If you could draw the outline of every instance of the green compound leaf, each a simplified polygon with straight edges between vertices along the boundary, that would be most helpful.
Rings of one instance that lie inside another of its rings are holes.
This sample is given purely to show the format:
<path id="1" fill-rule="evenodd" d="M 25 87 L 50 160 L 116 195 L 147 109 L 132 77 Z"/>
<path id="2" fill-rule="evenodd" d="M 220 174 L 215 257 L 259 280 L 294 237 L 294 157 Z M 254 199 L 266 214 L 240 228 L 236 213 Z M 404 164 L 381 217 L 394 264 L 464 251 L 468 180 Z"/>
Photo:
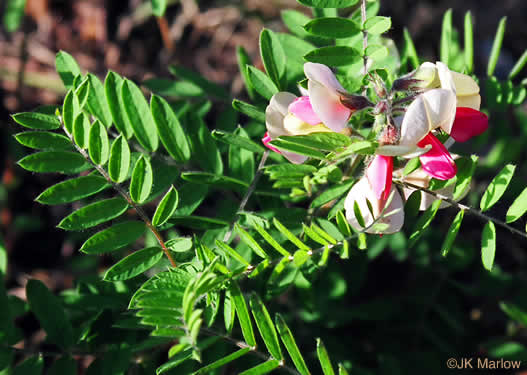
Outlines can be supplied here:
<path id="1" fill-rule="evenodd" d="M 289 10 L 281 10 L 281 18 L 284 23 L 291 33 L 301 38 L 305 38 L 310 36 L 310 35 L 305 27 L 312 19 L 300 11 L 288 9 Z"/>
<path id="2" fill-rule="evenodd" d="M 104 165 L 108 161 L 109 155 L 109 141 L 107 132 L 105 127 L 101 123 L 100 121 L 96 120 L 90 128 L 89 132 L 88 147 L 89 155 L 94 164 L 99 165 Z"/>
<path id="3" fill-rule="evenodd" d="M 244 339 L 249 346 L 254 347 L 256 346 L 256 340 L 255 338 L 251 320 L 245 299 L 238 285 L 235 281 L 232 281 L 229 286 L 229 290 L 241 328 Z"/>
<path id="4" fill-rule="evenodd" d="M 249 117 L 261 123 L 265 123 L 265 115 L 264 111 L 257 107 L 251 104 L 235 99 L 234 99 L 232 103 L 233 108 L 239 112 L 244 114 Z"/>
<path id="5" fill-rule="evenodd" d="M 177 161 L 182 162 L 189 160 L 191 155 L 190 147 L 185 133 L 176 115 L 169 104 L 162 98 L 156 95 L 152 95 L 150 103 L 151 112 L 159 134 L 160 139 L 168 153 Z"/>
<path id="6" fill-rule="evenodd" d="M 269 257 L 262 248 L 253 237 L 238 224 L 235 224 L 234 229 L 239 235 L 241 240 L 245 243 L 259 256 L 264 259 L 270 258 Z"/>
<path id="7" fill-rule="evenodd" d="M 280 361 L 276 360 L 268 360 L 258 365 L 244 371 L 239 374 L 240 375 L 259 375 L 266 374 L 272 371 L 277 368 L 280 364 Z"/>
<path id="8" fill-rule="evenodd" d="M 487 188 L 480 202 L 480 210 L 485 211 L 492 207 L 499 200 L 506 190 L 514 174 L 516 166 L 508 164 L 501 170 L 491 182 Z"/>
<path id="9" fill-rule="evenodd" d="M 104 86 L 104 91 L 108 107 L 114 122 L 115 126 L 127 139 L 131 138 L 133 134 L 133 130 L 131 125 L 125 112 L 125 108 L 122 96 L 122 87 L 124 81 L 122 77 L 113 71 L 109 71 L 105 79 Z"/>
<path id="10" fill-rule="evenodd" d="M 66 88 L 70 90 L 73 86 L 74 79 L 81 74 L 80 67 L 72 56 L 66 52 L 62 51 L 59 51 L 56 56 L 55 63 L 57 71 Z"/>
<path id="11" fill-rule="evenodd" d="M 83 230 L 103 223 L 121 216 L 128 208 L 128 204 L 124 199 L 120 198 L 113 198 L 100 201 L 90 204 L 75 211 L 62 220 L 58 225 L 59 228 L 66 230 Z"/>
<path id="12" fill-rule="evenodd" d="M 159 17 L 163 16 L 166 10 L 167 6 L 167 0 L 151 0 L 152 12 L 155 16 Z"/>
<path id="13" fill-rule="evenodd" d="M 496 246 L 496 233 L 495 226 L 493 222 L 489 221 L 485 226 L 482 233 L 481 257 L 484 268 L 491 272 L 493 265 L 495 256 Z"/>
<path id="14" fill-rule="evenodd" d="M 443 243 L 441 253 L 442 251 L 442 256 L 446 256 L 450 250 L 456 238 L 460 228 L 464 215 L 465 210 L 460 210 L 457 214 L 452 223 L 448 231 L 447 230 L 447 235 Z"/>
<path id="15" fill-rule="evenodd" d="M 236 179 L 231 177 L 204 172 L 185 172 L 181 174 L 183 180 L 197 184 L 202 184 L 211 185 L 217 187 L 217 188 L 232 189 L 243 192 L 247 189 L 249 185 L 244 181 Z"/>
<path id="16" fill-rule="evenodd" d="M 341 66 L 353 64 L 359 61 L 361 58 L 359 51 L 351 47 L 345 46 L 331 46 L 327 47 L 322 47 L 314 50 L 304 55 L 304 59 L 310 62 L 319 63 L 326 65 L 333 66 Z"/>
<path id="17" fill-rule="evenodd" d="M 151 165 L 149 161 L 142 155 L 137 161 L 135 165 L 133 170 L 132 175 L 130 186 L 130 196 L 133 201 L 137 203 L 141 203 L 145 202 L 149 195 L 152 189 L 153 181 L 153 173 Z"/>
<path id="18" fill-rule="evenodd" d="M 247 66 L 250 65 L 251 60 L 246 50 L 242 46 L 238 46 L 236 50 L 237 56 L 238 67 L 242 77 L 245 86 L 250 99 L 253 100 L 255 99 L 255 95 L 254 90 L 249 84 L 247 73 Z"/>
<path id="19" fill-rule="evenodd" d="M 123 134 L 120 134 L 114 141 L 110 150 L 110 153 L 108 167 L 108 173 L 113 182 L 120 183 L 127 179 L 130 166 L 130 162 L 131 158 L 129 146 Z"/>
<path id="20" fill-rule="evenodd" d="M 346 38 L 351 37 L 360 32 L 360 25 L 350 19 L 338 17 L 326 17 L 324 18 L 317 18 L 305 24 L 304 28 L 308 33 L 319 36 L 330 38 Z"/>
<path id="21" fill-rule="evenodd" d="M 317 338 L 317 355 L 323 371 L 324 375 L 335 375 L 328 353 L 323 343 L 320 338 Z"/>
<path id="22" fill-rule="evenodd" d="M 87 79 L 89 83 L 89 90 L 87 100 L 87 105 L 90 112 L 92 114 L 107 128 L 111 126 L 112 122 L 112 116 L 107 102 L 105 98 L 105 92 L 104 87 L 102 83 L 97 76 L 90 73 L 87 74 Z"/>
<path id="23" fill-rule="evenodd" d="M 169 69 L 170 73 L 187 81 L 189 81 L 202 89 L 206 93 L 211 96 L 217 97 L 222 100 L 230 100 L 230 94 L 222 87 L 212 82 L 207 80 L 201 75 L 185 68 L 181 66 L 170 66 Z"/>
<path id="24" fill-rule="evenodd" d="M 177 207 L 179 199 L 177 190 L 172 185 L 171 187 L 163 198 L 158 205 L 152 220 L 152 224 L 155 226 L 159 226 L 165 223 L 174 213 Z"/>
<path id="25" fill-rule="evenodd" d="M 171 251 L 178 252 L 185 252 L 189 250 L 193 247 L 193 244 L 192 239 L 183 237 L 179 237 L 181 238 L 174 238 L 167 241 L 166 240 L 166 245 Z"/>
<path id="26" fill-rule="evenodd" d="M 419 60 L 415 46 L 409 32 L 405 27 L 403 32 L 404 42 L 404 54 L 409 61 L 410 61 L 412 70 L 413 69 L 417 69 L 419 65 Z"/>
<path id="27" fill-rule="evenodd" d="M 242 135 L 234 133 L 228 133 L 221 131 L 217 130 L 213 130 L 211 134 L 213 138 L 217 140 L 230 145 L 239 147 L 252 152 L 257 153 L 262 153 L 266 150 L 263 146 Z"/>
<path id="28" fill-rule="evenodd" d="M 270 30 L 264 28 L 261 32 L 259 42 L 261 55 L 263 64 L 267 73 L 278 89 L 281 87 L 281 81 L 285 74 L 287 61 L 286 60 L 286 56 L 280 42 L 275 34 Z"/>
<path id="29" fill-rule="evenodd" d="M 59 120 L 56 116 L 37 112 L 23 112 L 12 115 L 13 120 L 19 124 L 25 127 L 38 130 L 53 130 L 59 128 L 61 124 Z"/>
<path id="30" fill-rule="evenodd" d="M 103 177 L 95 176 L 81 176 L 81 177 L 70 179 L 56 184 L 50 187 L 40 194 L 35 200 L 42 204 L 54 205 L 74 202 L 93 195 L 110 187 L 111 186 Z"/>
<path id="31" fill-rule="evenodd" d="M 453 28 L 452 23 L 452 9 L 448 9 L 445 13 L 443 17 L 442 29 L 440 43 L 440 57 L 441 61 L 447 65 L 449 65 L 450 51 L 453 38 L 452 31 Z"/>
<path id="32" fill-rule="evenodd" d="M 228 255 L 247 267 L 251 264 L 244 258 L 234 249 L 225 243 L 218 240 L 216 240 L 216 246 L 218 247 Z"/>
<path id="33" fill-rule="evenodd" d="M 192 125 L 192 129 L 189 134 L 192 146 L 193 159 L 197 161 L 201 168 L 209 172 L 219 175 L 223 175 L 223 164 L 220 152 L 214 139 L 213 139 L 209 130 L 203 119 L 197 113 L 191 113 L 189 116 L 189 120 Z"/>
<path id="34" fill-rule="evenodd" d="M 417 222 L 413 231 L 409 238 L 409 242 L 408 246 L 409 248 L 413 247 L 422 234 L 428 227 L 431 223 L 437 212 L 442 202 L 441 200 L 435 200 L 432 204 L 422 215 Z"/>
<path id="35" fill-rule="evenodd" d="M 372 35 L 379 35 L 389 30 L 391 26 L 391 18 L 387 17 L 379 16 L 375 16 L 366 20 L 364 24 L 364 28 Z"/>
<path id="36" fill-rule="evenodd" d="M 140 88 L 131 81 L 125 79 L 122 85 L 122 98 L 128 119 L 133 129 L 135 136 L 141 145 L 147 150 L 152 152 L 157 150 L 158 146 L 158 136 L 156 127 L 148 104 Z"/>
<path id="37" fill-rule="evenodd" d="M 335 151 L 343 147 L 349 146 L 352 144 L 349 138 L 342 134 L 336 133 L 332 133 L 320 132 L 318 133 L 312 133 L 307 135 L 289 136 L 281 136 L 279 139 L 286 141 L 289 143 L 324 151 Z"/>
<path id="38" fill-rule="evenodd" d="M 73 124 L 76 117 L 81 111 L 79 101 L 73 89 L 70 89 L 65 97 L 62 109 L 62 120 L 66 129 L 71 134 L 73 131 Z"/>
<path id="39" fill-rule="evenodd" d="M 27 147 L 38 149 L 50 150 L 71 149 L 72 145 L 70 140 L 66 136 L 56 133 L 47 132 L 39 131 L 26 131 L 15 135 L 15 139 L 21 144 Z"/>
<path id="40" fill-rule="evenodd" d="M 527 49 L 521 56 L 511 70 L 508 77 L 510 81 L 511 80 L 514 79 L 520 72 L 527 63 Z"/>
<path id="41" fill-rule="evenodd" d="M 352 6 L 356 4 L 359 0 L 296 0 L 300 3 L 304 5 L 309 7 L 320 8 L 344 8 Z"/>
<path id="42" fill-rule="evenodd" d="M 84 149 L 88 147 L 89 141 L 89 137 L 90 123 L 88 117 L 83 113 L 79 113 L 75 119 L 73 125 L 73 137 L 75 142 L 79 147 Z"/>
<path id="43" fill-rule="evenodd" d="M 87 170 L 92 167 L 82 156 L 77 153 L 62 151 L 44 151 L 32 154 L 25 157 L 18 162 L 21 167 L 31 172 L 48 173 L 76 174 Z"/>
<path id="44" fill-rule="evenodd" d="M 310 251 L 311 249 L 301 241 L 290 231 L 275 217 L 273 217 L 273 224 L 276 228 L 278 230 L 291 242 L 301 250 Z"/>
<path id="45" fill-rule="evenodd" d="M 28 281 L 26 288 L 27 299 L 32 312 L 35 314 L 41 326 L 47 334 L 48 340 L 58 345 L 63 349 L 69 349 L 74 343 L 73 328 L 64 311 L 61 301 L 52 293 L 48 289 L 41 281 L 33 279 Z"/>
<path id="46" fill-rule="evenodd" d="M 525 188 L 519 196 L 515 199 L 513 203 L 509 208 L 506 215 L 506 222 L 509 223 L 513 222 L 519 219 L 523 215 L 527 212 L 527 188 Z"/>
<path id="47" fill-rule="evenodd" d="M 275 359 L 282 360 L 283 358 L 277 333 L 270 316 L 266 308 L 258 295 L 253 293 L 250 299 L 250 306 L 257 326 L 263 340 L 269 352 Z"/>
<path id="48" fill-rule="evenodd" d="M 89 254 L 100 254 L 116 250 L 132 243 L 143 235 L 145 227 L 143 222 L 135 221 L 129 221 L 117 224 L 116 224 L 91 236 L 82 246 L 79 251 Z"/>
<path id="49" fill-rule="evenodd" d="M 136 251 L 124 258 L 107 270 L 103 279 L 106 281 L 121 281 L 130 279 L 146 271 L 156 265 L 160 261 L 163 256 L 163 250 L 159 247 L 151 247 Z"/>
<path id="50" fill-rule="evenodd" d="M 477 155 L 471 155 L 470 157 L 466 157 L 457 159 L 456 162 L 458 172 L 456 176 L 456 184 L 452 199 L 456 200 L 456 201 L 462 198 L 468 189 L 469 189 L 472 177 L 475 171 L 478 159 Z"/>
<path id="51" fill-rule="evenodd" d="M 247 76 L 250 84 L 252 88 L 264 98 L 270 100 L 272 96 L 278 92 L 278 87 L 273 82 L 266 74 L 252 66 L 248 65 L 247 68 Z"/>
<path id="52" fill-rule="evenodd" d="M 243 356 L 251 351 L 251 348 L 242 348 L 212 363 L 201 368 L 193 373 L 191 374 L 193 375 L 209 374 L 213 370 L 222 367 L 231 362 Z"/>
<path id="53" fill-rule="evenodd" d="M 190 183 L 188 183 L 178 188 L 179 195 L 180 197 L 178 206 L 175 212 L 175 215 L 182 216 L 186 216 L 191 214 L 200 205 L 207 195 L 208 191 L 208 187 L 205 185 L 201 185 Z"/>
<path id="54" fill-rule="evenodd" d="M 472 16 L 470 11 L 465 12 L 464 25 L 464 53 L 466 73 L 471 74 L 473 71 L 474 62 L 473 56 L 474 58 L 473 37 L 473 29 Z"/>
<path id="55" fill-rule="evenodd" d="M 499 23 L 494 40 L 490 54 L 488 62 L 487 70 L 487 74 L 489 77 L 493 76 L 498 60 L 500 53 L 505 31 L 507 17 L 502 17 Z"/>
<path id="56" fill-rule="evenodd" d="M 301 375 L 311 375 L 304 360 L 299 350 L 295 340 L 289 328 L 280 314 L 275 315 L 275 322 L 278 333 L 297 369 Z"/>

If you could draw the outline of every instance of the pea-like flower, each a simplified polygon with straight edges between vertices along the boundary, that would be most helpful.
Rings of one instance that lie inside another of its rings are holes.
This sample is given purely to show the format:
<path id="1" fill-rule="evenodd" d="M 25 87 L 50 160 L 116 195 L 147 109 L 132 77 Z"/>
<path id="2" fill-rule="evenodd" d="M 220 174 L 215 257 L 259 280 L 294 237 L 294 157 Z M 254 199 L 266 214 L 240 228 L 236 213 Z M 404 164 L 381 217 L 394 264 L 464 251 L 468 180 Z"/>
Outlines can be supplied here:
<path id="1" fill-rule="evenodd" d="M 313 110 L 309 97 L 305 96 L 298 97 L 293 94 L 286 92 L 280 92 L 272 96 L 269 104 L 266 109 L 266 122 L 267 132 L 262 140 L 265 146 L 276 152 L 281 154 L 294 164 L 302 164 L 308 157 L 291 152 L 280 151 L 268 143 L 281 136 L 285 136 L 304 135 L 316 132 L 332 132 L 332 130 L 325 126 Z"/>

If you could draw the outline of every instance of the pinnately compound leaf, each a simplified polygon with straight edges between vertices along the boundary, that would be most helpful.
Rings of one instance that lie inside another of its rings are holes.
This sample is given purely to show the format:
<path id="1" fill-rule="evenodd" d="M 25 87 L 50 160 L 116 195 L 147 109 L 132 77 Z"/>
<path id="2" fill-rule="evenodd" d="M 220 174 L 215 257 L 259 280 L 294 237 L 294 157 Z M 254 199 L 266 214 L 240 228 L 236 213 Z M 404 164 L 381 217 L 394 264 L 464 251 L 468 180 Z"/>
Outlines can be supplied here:
<path id="1" fill-rule="evenodd" d="M 280 314 L 277 314 L 275 318 L 276 328 L 277 326 L 278 333 L 297 369 L 301 375 L 311 375 L 304 360 L 293 336 L 289 328 Z"/>
<path id="2" fill-rule="evenodd" d="M 73 137 L 75 142 L 80 148 L 84 149 L 88 147 L 89 141 L 89 137 L 90 123 L 88 117 L 83 113 L 79 113 L 76 117 L 73 123 Z"/>
<path id="3" fill-rule="evenodd" d="M 89 254 L 100 254 L 116 250 L 133 242 L 143 235 L 145 227 L 143 222 L 135 221 L 127 221 L 112 226 L 95 234 L 86 240 L 80 249 L 80 251 Z"/>
<path id="4" fill-rule="evenodd" d="M 74 338 L 72 325 L 66 316 L 60 300 L 54 294 L 50 292 L 42 282 L 38 280 L 33 279 L 28 281 L 26 288 L 26 294 L 31 310 L 40 322 L 41 326 L 47 334 L 48 340 L 56 344 L 64 349 L 70 348 L 74 343 Z"/>
<path id="5" fill-rule="evenodd" d="M 440 57 L 441 61 L 447 65 L 449 65 L 449 59 L 452 40 L 452 9 L 448 9 L 445 13 L 443 17 L 442 28 L 440 43 Z"/>
<path id="6" fill-rule="evenodd" d="M 146 271 L 156 265 L 163 256 L 163 250 L 159 247 L 151 247 L 136 251 L 124 258 L 107 270 L 104 276 L 104 281 L 118 281 L 127 280 L 136 276 Z"/>
<path id="7" fill-rule="evenodd" d="M 110 154 L 108 166 L 108 172 L 110 177 L 114 182 L 119 183 L 125 181 L 128 176 L 130 165 L 130 150 L 127 141 L 123 134 L 121 134 L 113 142 L 110 150 Z"/>
<path id="8" fill-rule="evenodd" d="M 123 78 L 113 71 L 109 71 L 104 82 L 104 91 L 109 110 L 116 128 L 128 139 L 132 137 L 133 133 L 132 127 L 125 112 L 124 103 L 122 97 Z"/>
<path id="9" fill-rule="evenodd" d="M 116 218 L 122 215 L 128 208 L 128 204 L 124 199 L 119 197 L 120 198 L 112 198 L 92 203 L 75 211 L 62 220 L 58 225 L 58 227 L 66 230 L 83 230 Z"/>
<path id="10" fill-rule="evenodd" d="M 232 281 L 229 286 L 229 289 L 234 306 L 235 306 L 236 314 L 240 323 L 242 334 L 247 344 L 252 347 L 256 346 L 256 341 L 251 320 L 245 299 L 236 281 Z"/>
<path id="11" fill-rule="evenodd" d="M 442 202 L 443 201 L 439 200 L 434 201 L 430 207 L 424 212 L 417 222 L 413 231 L 409 238 L 409 242 L 408 246 L 409 248 L 413 247 L 422 234 L 428 227 L 431 223 L 435 216 Z"/>
<path id="12" fill-rule="evenodd" d="M 372 35 L 378 35 L 384 33 L 390 29 L 391 25 L 391 19 L 388 17 L 379 16 L 375 16 L 366 20 L 364 24 L 364 28 Z"/>
<path id="13" fill-rule="evenodd" d="M 55 205 L 69 203 L 88 197 L 108 188 L 111 186 L 102 176 L 83 176 L 67 180 L 56 184 L 50 187 L 40 194 L 35 200 L 42 204 Z"/>
<path id="14" fill-rule="evenodd" d="M 168 153 L 177 161 L 183 162 L 189 160 L 191 154 L 190 149 L 186 135 L 176 115 L 168 103 L 162 98 L 156 95 L 152 95 L 150 103 L 150 106 L 154 121 L 157 127 L 160 139 Z"/>
<path id="15" fill-rule="evenodd" d="M 266 374 L 272 371 L 278 367 L 280 365 L 280 361 L 271 359 L 244 371 L 239 374 L 240 375 L 261 375 Z"/>
<path id="16" fill-rule="evenodd" d="M 514 174 L 516 166 L 508 164 L 501 170 L 491 182 L 487 188 L 480 202 L 480 210 L 485 211 L 492 207 L 496 203 L 497 203 L 507 188 Z"/>
<path id="17" fill-rule="evenodd" d="M 317 8 L 346 8 L 355 5 L 359 0 L 296 0 L 300 3 L 306 6 Z"/>
<path id="18" fill-rule="evenodd" d="M 76 174 L 87 170 L 91 168 L 91 165 L 78 153 L 62 151 L 43 151 L 37 153 L 31 154 L 18 161 L 18 164 L 23 168 L 31 172 L 48 173 Z"/>
<path id="19" fill-rule="evenodd" d="M 255 106 L 251 104 L 235 99 L 234 99 L 232 103 L 233 108 L 239 112 L 242 113 L 255 120 L 262 123 L 265 123 L 265 114 L 262 110 Z"/>
<path id="20" fill-rule="evenodd" d="M 259 296 L 253 293 L 250 299 L 250 305 L 257 326 L 263 340 L 269 352 L 275 359 L 282 360 L 283 356 L 281 351 L 277 333 L 270 316 Z"/>
<path id="21" fill-rule="evenodd" d="M 460 210 L 457 214 L 452 223 L 448 231 L 445 239 L 442 246 L 442 256 L 446 256 L 450 250 L 456 238 L 460 228 L 464 215 L 465 210 Z"/>
<path id="22" fill-rule="evenodd" d="M 68 53 L 63 51 L 59 51 L 56 56 L 55 61 L 56 69 L 60 77 L 64 84 L 67 89 L 72 89 L 75 77 L 81 74 L 79 66 L 73 57 Z"/>
<path id="23" fill-rule="evenodd" d="M 513 203 L 509 208 L 506 215 L 506 222 L 509 223 L 513 222 L 519 219 L 523 215 L 527 212 L 527 188 L 525 188 L 519 196 L 515 199 Z"/>
<path id="24" fill-rule="evenodd" d="M 351 19 L 338 17 L 326 17 L 322 18 L 317 18 L 304 25 L 304 29 L 311 34 L 324 37 L 333 38 L 347 38 L 356 35 L 360 30 L 360 25 L 359 25 Z"/>
<path id="25" fill-rule="evenodd" d="M 471 12 L 467 11 L 465 15 L 464 24 L 464 53 L 465 61 L 466 73 L 472 73 L 473 69 L 474 62 L 473 33 L 473 26 Z"/>
<path id="26" fill-rule="evenodd" d="M 109 153 L 109 141 L 107 132 L 105 128 L 100 121 L 96 120 L 90 128 L 89 134 L 88 147 L 89 155 L 94 164 L 100 165 L 104 165 L 108 161 Z"/>
<path id="27" fill-rule="evenodd" d="M 171 187 L 163 198 L 158 205 L 152 220 L 152 223 L 155 227 L 163 224 L 172 216 L 176 209 L 178 204 L 178 192 L 172 185 Z"/>
<path id="28" fill-rule="evenodd" d="M 482 233 L 482 238 L 481 257 L 484 268 L 491 272 L 493 265 L 495 256 L 496 246 L 496 232 L 495 227 L 493 222 L 489 221 L 485 226 Z"/>
<path id="29" fill-rule="evenodd" d="M 37 112 L 23 112 L 12 115 L 13 120 L 19 124 L 25 127 L 38 130 L 52 130 L 56 129 L 60 127 L 60 121 L 56 116 Z"/>
<path id="30" fill-rule="evenodd" d="M 360 53 L 355 49 L 351 47 L 347 46 L 330 46 L 319 48 L 307 53 L 304 57 L 304 59 L 310 62 L 319 63 L 326 65 L 333 66 L 338 66 L 349 65 L 359 61 L 360 59 Z"/>
<path id="31" fill-rule="evenodd" d="M 317 338 L 317 355 L 321 365 L 324 375 L 335 375 L 330 359 L 324 344 L 323 343 L 320 338 Z"/>
<path id="32" fill-rule="evenodd" d="M 276 36 L 271 30 L 263 29 L 260 34 L 260 52 L 265 69 L 267 73 L 278 89 L 281 87 L 281 80 L 285 73 L 286 69 L 286 56 L 280 42 Z"/>
<path id="33" fill-rule="evenodd" d="M 255 91 L 259 93 L 264 99 L 270 100 L 273 95 L 277 93 L 279 89 L 273 81 L 264 73 L 253 66 L 247 65 L 247 76 L 249 80 L 249 83 Z"/>
<path id="34" fill-rule="evenodd" d="M 38 149 L 50 150 L 71 149 L 72 147 L 71 141 L 65 136 L 61 134 L 49 132 L 39 131 L 26 131 L 15 135 L 16 140 L 21 144 L 27 147 Z"/>
<path id="35" fill-rule="evenodd" d="M 211 364 L 207 365 L 192 373 L 192 375 L 196 375 L 207 374 L 213 370 L 222 367 L 231 362 L 243 356 L 248 353 L 251 349 L 246 347 L 238 350 L 218 360 L 211 363 Z"/>
<path id="36" fill-rule="evenodd" d="M 239 224 L 235 224 L 234 228 L 235 230 L 239 235 L 241 240 L 245 243 L 259 256 L 264 259 L 268 258 L 268 256 L 263 249 L 249 233 L 242 228 Z"/>
<path id="37" fill-rule="evenodd" d="M 488 62 L 487 73 L 488 77 L 493 76 L 498 60 L 500 53 L 505 31 L 507 17 L 502 17 L 499 23 L 494 40 L 490 54 Z"/>
<path id="38" fill-rule="evenodd" d="M 131 81 L 125 80 L 122 86 L 122 97 L 126 113 L 135 135 L 140 144 L 147 150 L 152 152 L 157 150 L 158 146 L 158 136 L 156 127 L 148 104 L 143 94 L 137 85 Z"/>
<path id="39" fill-rule="evenodd" d="M 112 123 L 112 116 L 107 102 L 105 98 L 105 94 L 104 87 L 98 77 L 88 72 L 87 77 L 90 85 L 87 100 L 87 105 L 91 114 L 92 113 L 107 129 Z"/>
<path id="40" fill-rule="evenodd" d="M 62 110 L 62 120 L 66 129 L 69 133 L 73 133 L 73 124 L 76 117 L 80 112 L 80 104 L 76 95 L 73 89 L 70 89 L 66 95 L 63 105 Z"/>
<path id="41" fill-rule="evenodd" d="M 152 189 L 153 181 L 153 173 L 152 168 L 149 161 L 142 155 L 137 161 L 135 165 L 133 170 L 132 175 L 130 186 L 130 196 L 133 201 L 137 203 L 143 203 L 148 197 Z"/>

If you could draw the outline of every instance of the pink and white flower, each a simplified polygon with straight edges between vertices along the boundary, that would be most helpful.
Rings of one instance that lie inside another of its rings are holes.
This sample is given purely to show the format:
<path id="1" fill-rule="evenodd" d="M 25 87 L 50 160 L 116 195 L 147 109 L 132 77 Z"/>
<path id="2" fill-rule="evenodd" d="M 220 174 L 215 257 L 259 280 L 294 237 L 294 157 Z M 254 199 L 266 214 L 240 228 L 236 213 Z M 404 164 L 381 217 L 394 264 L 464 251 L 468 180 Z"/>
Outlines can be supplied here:
<path id="1" fill-rule="evenodd" d="M 272 96 L 269 104 L 266 109 L 266 122 L 267 132 L 262 140 L 265 146 L 276 152 L 281 154 L 294 164 L 302 164 L 308 157 L 291 152 L 281 151 L 270 145 L 271 141 L 281 136 L 285 136 L 304 135 L 316 132 L 331 132 L 333 131 L 325 126 L 313 110 L 309 97 L 305 96 L 298 97 L 288 92 L 280 92 Z"/>

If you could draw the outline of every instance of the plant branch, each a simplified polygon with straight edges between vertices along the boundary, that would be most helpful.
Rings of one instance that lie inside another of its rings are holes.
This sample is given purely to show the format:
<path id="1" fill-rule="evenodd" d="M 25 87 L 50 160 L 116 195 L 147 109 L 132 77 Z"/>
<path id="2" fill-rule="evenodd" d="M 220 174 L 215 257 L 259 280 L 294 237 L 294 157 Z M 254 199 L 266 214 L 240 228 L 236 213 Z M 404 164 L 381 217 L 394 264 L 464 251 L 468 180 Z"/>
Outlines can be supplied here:
<path id="1" fill-rule="evenodd" d="M 361 0 L 361 25 L 363 37 L 363 62 L 364 74 L 367 74 L 367 63 L 368 58 L 366 54 L 366 50 L 368 45 L 368 33 L 366 29 L 365 28 L 365 23 L 367 15 L 366 12 L 366 0 Z"/>
<path id="2" fill-rule="evenodd" d="M 394 180 L 394 183 L 398 184 L 405 187 L 424 192 L 444 201 L 456 207 L 461 210 L 464 210 L 486 221 L 491 221 L 497 225 L 509 230 L 513 233 L 519 235 L 524 238 L 527 238 L 527 234 L 515 228 L 500 220 L 493 217 L 489 216 L 474 208 L 457 202 L 450 198 L 434 191 L 430 190 L 414 184 L 398 180 Z"/>
<path id="3" fill-rule="evenodd" d="M 128 204 L 134 208 L 138 215 L 144 222 L 148 229 L 153 233 L 166 256 L 173 267 L 177 267 L 177 265 L 170 253 L 161 235 L 152 223 L 142 208 L 133 201 L 125 189 L 120 185 L 112 180 L 106 171 L 102 166 L 95 164 L 91 159 L 86 151 L 78 146 L 74 141 L 73 136 L 65 127 L 60 116 L 59 117 L 64 133 L 67 135 L 77 151 L 84 157 L 86 161 L 92 165 L 122 197 L 126 200 Z"/>
<path id="4" fill-rule="evenodd" d="M 237 222 L 239 213 L 243 211 L 250 197 L 255 190 L 258 181 L 260 177 L 263 172 L 263 167 L 264 167 L 269 154 L 269 150 L 266 150 L 263 154 L 253 179 L 244 196 L 241 201 L 239 206 L 230 225 L 230 227 L 223 239 L 223 242 L 227 242 L 229 241 L 233 231 L 235 223 Z"/>

